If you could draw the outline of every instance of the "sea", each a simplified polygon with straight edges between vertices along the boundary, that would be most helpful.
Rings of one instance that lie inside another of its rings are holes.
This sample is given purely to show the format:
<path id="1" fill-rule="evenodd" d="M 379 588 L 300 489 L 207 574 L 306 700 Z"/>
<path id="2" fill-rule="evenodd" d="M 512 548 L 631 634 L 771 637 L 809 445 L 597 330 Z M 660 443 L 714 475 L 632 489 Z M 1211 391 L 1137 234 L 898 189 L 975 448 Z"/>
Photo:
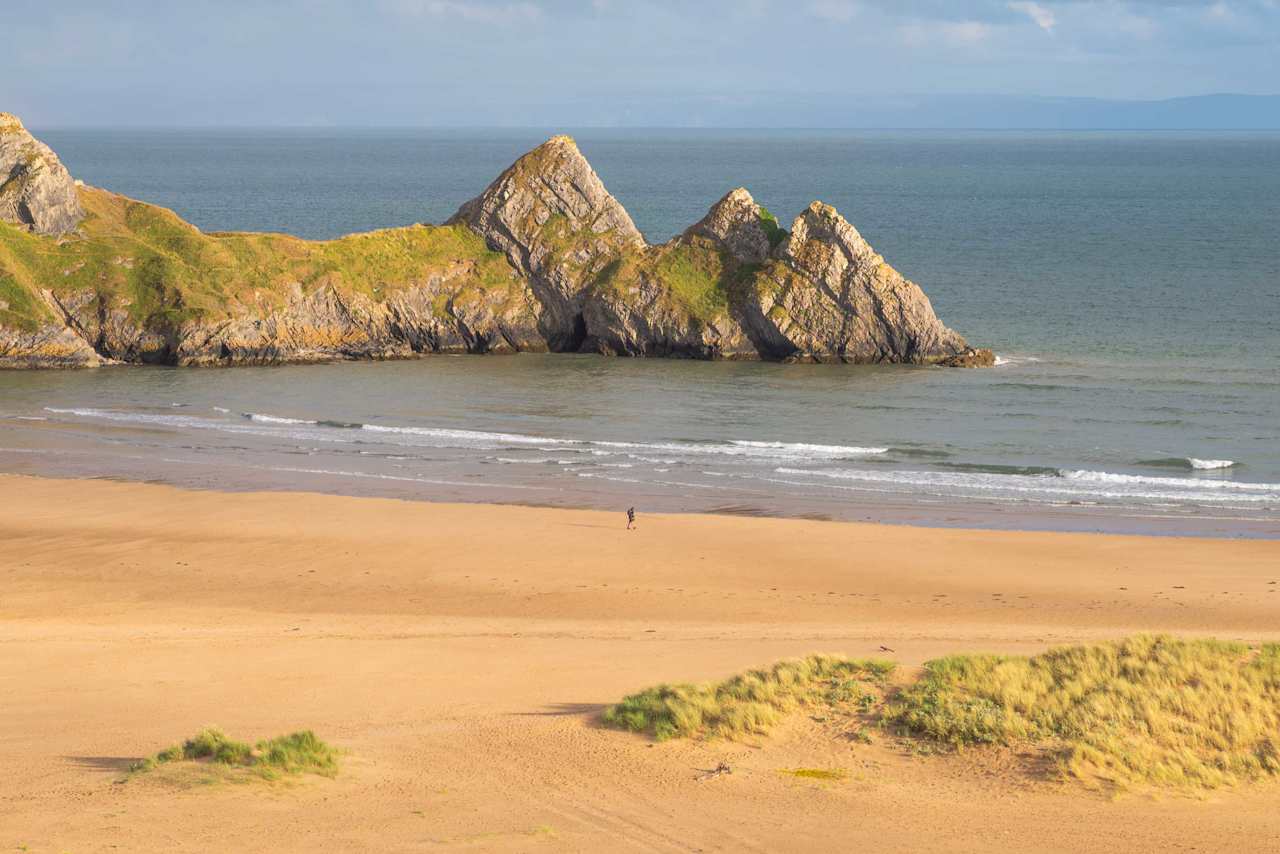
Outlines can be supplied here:
<path id="1" fill-rule="evenodd" d="M 219 369 L 119 367 L 77 372 L 0 373 L 0 472 L 150 481 L 200 488 L 301 490 L 431 501 L 496 502 L 656 512 L 706 512 L 973 527 L 1252 537 L 1280 537 L 1280 134 L 1217 132 L 988 132 L 567 129 L 650 242 L 663 241 L 699 219 L 727 190 L 744 185 L 785 224 L 815 198 L 833 204 L 897 268 L 924 288 L 942 321 L 999 356 L 989 370 L 624 359 L 584 355 L 434 356 L 406 362 Z M 168 207 L 205 230 L 272 230 L 316 238 L 418 222 L 442 222 L 522 153 L 563 128 L 513 130 L 35 130 L 85 182 Z"/>

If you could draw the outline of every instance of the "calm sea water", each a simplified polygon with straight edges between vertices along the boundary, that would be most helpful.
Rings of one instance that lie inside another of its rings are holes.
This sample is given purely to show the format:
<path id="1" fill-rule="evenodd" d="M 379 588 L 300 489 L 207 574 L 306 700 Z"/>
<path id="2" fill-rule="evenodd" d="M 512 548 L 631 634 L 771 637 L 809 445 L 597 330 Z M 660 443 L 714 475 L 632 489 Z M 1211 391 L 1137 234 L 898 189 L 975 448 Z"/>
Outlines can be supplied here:
<path id="1" fill-rule="evenodd" d="M 225 370 L 116 369 L 68 374 L 0 374 L 0 470 L 114 476 L 225 488 L 285 487 L 418 498 L 814 515 L 1008 526 L 1280 535 L 1280 134 L 581 131 L 575 135 L 583 151 L 650 240 L 663 240 L 695 221 L 728 189 L 742 184 L 785 222 L 816 197 L 833 204 L 897 267 L 925 288 L 944 322 L 1000 354 L 1002 365 L 988 371 L 635 361 L 576 356 L 438 357 L 414 362 Z M 204 229 L 272 229 L 318 238 L 389 225 L 441 221 L 549 131 L 47 131 L 40 134 L 85 181 L 173 208 Z"/>

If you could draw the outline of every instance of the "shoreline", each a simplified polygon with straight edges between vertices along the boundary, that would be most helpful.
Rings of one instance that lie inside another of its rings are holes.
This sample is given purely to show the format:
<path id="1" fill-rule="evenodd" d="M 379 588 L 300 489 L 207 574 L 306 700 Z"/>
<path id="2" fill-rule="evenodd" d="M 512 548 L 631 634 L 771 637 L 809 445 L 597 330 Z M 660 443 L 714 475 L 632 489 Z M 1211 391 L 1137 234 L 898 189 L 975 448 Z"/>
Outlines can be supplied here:
<path id="1" fill-rule="evenodd" d="M 408 486 L 375 481 L 362 484 L 366 491 L 355 491 L 348 480 L 318 475 L 316 487 L 281 487 L 271 483 L 213 484 L 172 476 L 141 478 L 113 474 L 89 476 L 74 471 L 66 474 L 9 470 L 0 471 L 0 477 L 163 485 L 174 489 L 237 495 L 260 493 L 314 495 L 359 499 L 388 499 L 426 505 L 492 506 L 618 514 L 633 503 L 645 514 L 712 516 L 876 525 L 941 530 L 957 530 L 1232 540 L 1280 541 L 1280 520 L 1256 517 L 1178 515 L 1102 506 L 1023 507 L 991 501 L 965 501 L 953 500 L 845 501 L 833 508 L 831 501 L 794 499 L 798 512 L 786 513 L 764 506 L 739 503 L 702 506 L 686 497 L 682 503 L 662 494 L 656 499 L 671 506 L 655 512 L 621 491 L 591 498 L 588 494 L 559 503 L 521 499 L 522 489 L 495 484 L 485 497 L 468 498 L 456 493 L 445 498 L 423 497 Z M 606 508 L 605 497 L 617 498 Z"/>
<path id="2" fill-rule="evenodd" d="M 0 475 L 0 537 L 0 683 L 8 686 L 8 713 L 1 717 L 0 840 L 42 850 L 314 850 L 339 840 L 348 851 L 470 850 L 525 851 L 546 839 L 550 851 L 744 849 L 829 850 L 875 844 L 878 851 L 1008 850 L 1008 839 L 1045 851 L 1249 850 L 1280 833 L 1271 784 L 1194 797 L 1108 797 L 1028 776 L 1000 750 L 921 758 L 878 736 L 872 745 L 833 740 L 803 713 L 752 744 L 714 740 L 653 741 L 599 726 L 599 713 L 625 695 L 661 682 L 704 681 L 816 651 L 892 659 L 908 674 L 926 661 L 959 652 L 1023 653 L 1147 632 L 1256 642 L 1280 642 L 1280 543 L 1272 541 L 988 531 L 693 514 L 639 514 L 639 530 L 628 533 L 622 513 L 268 492 L 231 493 L 146 484 Z M 307 728 L 345 752 L 339 776 L 285 785 L 178 788 L 145 780 L 117 783 L 130 763 L 209 725 L 251 740 Z M 804 781 L 786 769 L 845 769 L 838 782 Z M 734 772 L 710 783 L 698 778 L 723 761 Z"/>

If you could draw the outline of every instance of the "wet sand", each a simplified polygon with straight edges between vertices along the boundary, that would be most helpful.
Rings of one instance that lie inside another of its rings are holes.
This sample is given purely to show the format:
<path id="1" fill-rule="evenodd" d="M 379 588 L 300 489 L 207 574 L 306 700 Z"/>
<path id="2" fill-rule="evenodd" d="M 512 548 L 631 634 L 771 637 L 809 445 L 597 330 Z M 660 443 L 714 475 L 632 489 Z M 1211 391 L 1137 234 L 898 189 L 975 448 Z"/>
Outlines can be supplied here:
<path id="1" fill-rule="evenodd" d="M 306 494 L 194 492 L 153 485 L 0 476 L 0 696 L 0 846 L 36 851 L 805 850 L 950 851 L 1267 851 L 1280 847 L 1274 785 L 1217 793 L 1203 799 L 1138 794 L 1111 799 L 1039 778 L 1006 754 L 913 757 L 885 738 L 869 745 L 833 741 L 802 715 L 757 744 L 649 741 L 596 725 L 601 706 L 655 682 L 708 679 L 813 650 L 890 657 L 910 668 L 942 653 L 981 650 L 1031 652 L 1056 644 L 1152 631 L 1280 641 L 1280 542 L 943 529 L 707 515 L 642 516 L 630 533 L 621 514 L 489 505 L 452 505 Z M 209 725 L 250 740 L 307 727 L 349 752 L 339 777 L 283 784 L 176 789 L 145 779 L 117 783 L 128 763 Z M 798 767 L 845 769 L 844 781 L 801 780 L 783 772 Z M 734 773 L 702 781 L 699 772 L 723 761 Z"/>

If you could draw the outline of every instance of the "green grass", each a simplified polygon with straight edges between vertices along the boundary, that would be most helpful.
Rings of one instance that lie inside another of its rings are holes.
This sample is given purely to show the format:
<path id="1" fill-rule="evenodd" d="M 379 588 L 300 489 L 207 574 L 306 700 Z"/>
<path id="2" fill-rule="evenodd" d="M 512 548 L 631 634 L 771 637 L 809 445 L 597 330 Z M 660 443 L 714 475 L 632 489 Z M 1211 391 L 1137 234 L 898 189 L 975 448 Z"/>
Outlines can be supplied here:
<path id="1" fill-rule="evenodd" d="M 89 292 L 113 307 L 124 307 L 132 319 L 149 328 L 164 329 L 198 318 L 230 316 L 236 303 L 282 305 L 295 285 L 307 290 L 330 283 L 342 293 L 359 293 L 381 301 L 400 289 L 451 272 L 451 286 L 461 294 L 501 289 L 505 294 L 519 289 L 519 280 L 504 256 L 488 249 L 481 238 L 463 226 L 411 226 L 351 235 L 328 241 L 309 241 L 279 233 L 203 233 L 168 210 L 94 188 L 81 188 L 81 200 L 87 214 L 76 236 L 61 240 L 39 235 L 6 223 L 0 223 L 0 298 L 10 306 L 0 310 L 0 323 L 30 330 L 49 317 L 36 292 L 44 288 L 58 295 Z"/>
<path id="2" fill-rule="evenodd" d="M 903 739 L 911 750 L 926 753 L 1003 746 L 1047 758 L 1060 777 L 1107 789 L 1155 786 L 1179 789 L 1208 789 L 1280 776 L 1280 644 L 1253 649 L 1241 643 L 1153 636 L 1138 636 L 1114 642 L 1054 649 L 1036 656 L 954 655 L 928 662 L 919 677 L 900 687 L 886 685 L 893 663 L 818 656 L 783 662 L 712 684 L 661 685 L 627 697 L 603 713 L 605 725 L 649 734 L 656 739 L 716 736 L 735 738 L 766 733 L 787 714 L 802 707 L 824 705 L 838 713 L 843 738 L 870 744 L 869 726 Z"/>
<path id="3" fill-rule="evenodd" d="M 27 289 L 19 285 L 13 277 L 5 274 L 4 270 L 0 268 L 0 326 L 6 326 L 29 332 L 37 329 L 41 322 L 52 317 L 43 304 Z M 6 224 L 0 223 L 0 229 Z"/>
<path id="4" fill-rule="evenodd" d="M 253 745 L 231 739 L 215 727 L 202 731 L 192 738 L 164 750 L 131 766 L 130 773 L 145 773 L 173 763 L 198 762 L 247 772 L 266 779 L 274 779 L 280 776 L 307 773 L 332 776 L 338 771 L 338 752 L 308 730 L 257 742 Z"/>
<path id="5" fill-rule="evenodd" d="M 769 242 L 771 250 L 776 248 L 788 235 L 787 231 L 781 227 L 776 218 L 767 208 L 760 206 L 759 211 L 760 223 L 765 232 Z"/>
<path id="6" fill-rule="evenodd" d="M 901 692 L 886 710 L 885 723 L 906 733 L 954 748 L 993 744 L 1036 744 L 1050 750 L 1063 774 L 1090 782 L 1122 786 L 1137 784 L 1209 788 L 1280 774 L 1280 647 L 1270 646 L 1256 652 L 1239 643 L 1140 636 L 1113 643 L 1057 649 L 1032 657 L 980 655 L 952 656 L 927 663 L 921 680 Z"/>
<path id="7" fill-rule="evenodd" d="M 654 267 L 655 276 L 666 288 L 672 300 L 682 307 L 690 317 L 706 323 L 727 311 L 728 301 L 725 284 L 725 264 L 720 252 L 709 244 L 679 242 L 661 254 Z"/>
<path id="8" fill-rule="evenodd" d="M 607 726 L 649 734 L 657 740 L 706 735 L 735 738 L 766 733 L 788 713 L 800 707 L 844 702 L 846 698 L 861 694 L 867 683 L 881 683 L 894 669 L 892 662 L 813 655 L 804 658 L 782 661 L 767 669 L 749 671 L 719 683 L 660 685 L 629 696 L 604 711 L 602 719 Z"/>

